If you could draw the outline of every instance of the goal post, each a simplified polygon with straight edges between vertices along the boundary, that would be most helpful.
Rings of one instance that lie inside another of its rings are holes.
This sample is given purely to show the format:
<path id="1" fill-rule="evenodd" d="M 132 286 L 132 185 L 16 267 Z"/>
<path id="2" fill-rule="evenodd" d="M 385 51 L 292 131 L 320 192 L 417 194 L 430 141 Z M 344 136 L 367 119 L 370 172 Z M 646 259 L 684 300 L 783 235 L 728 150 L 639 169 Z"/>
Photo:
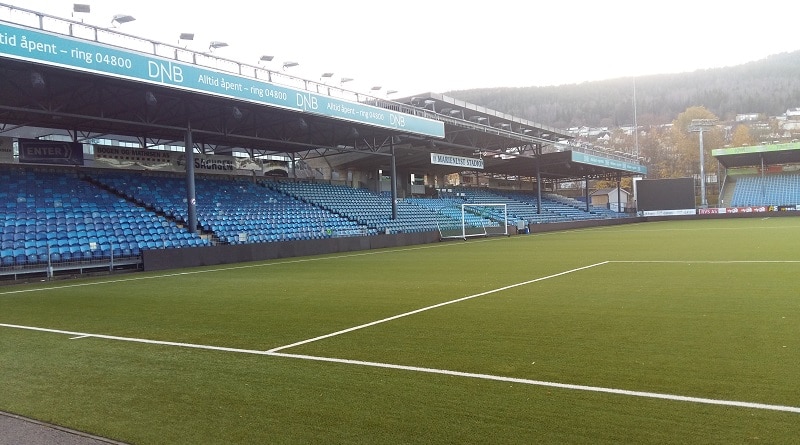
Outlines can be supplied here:
<path id="1" fill-rule="evenodd" d="M 507 205 L 503 203 L 491 203 L 469 204 L 461 204 L 460 221 L 449 226 L 443 227 L 440 223 L 439 230 L 441 239 L 466 239 L 470 237 L 480 237 L 495 236 L 499 235 L 508 236 L 508 218 Z"/>

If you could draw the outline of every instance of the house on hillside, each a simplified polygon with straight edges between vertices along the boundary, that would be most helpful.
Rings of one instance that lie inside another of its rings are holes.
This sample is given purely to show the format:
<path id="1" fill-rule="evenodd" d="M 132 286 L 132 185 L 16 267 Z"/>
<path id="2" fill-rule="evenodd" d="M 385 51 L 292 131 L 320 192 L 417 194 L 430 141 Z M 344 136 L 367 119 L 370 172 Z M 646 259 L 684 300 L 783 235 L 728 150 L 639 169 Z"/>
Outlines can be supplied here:
<path id="1" fill-rule="evenodd" d="M 758 121 L 763 119 L 761 114 L 759 113 L 741 113 L 736 115 L 735 120 L 737 122 L 753 122 Z"/>
<path id="2" fill-rule="evenodd" d="M 614 211 L 624 211 L 629 205 L 630 193 L 623 189 L 618 188 L 604 188 L 596 190 L 590 194 L 591 205 L 600 208 L 605 208 Z"/>

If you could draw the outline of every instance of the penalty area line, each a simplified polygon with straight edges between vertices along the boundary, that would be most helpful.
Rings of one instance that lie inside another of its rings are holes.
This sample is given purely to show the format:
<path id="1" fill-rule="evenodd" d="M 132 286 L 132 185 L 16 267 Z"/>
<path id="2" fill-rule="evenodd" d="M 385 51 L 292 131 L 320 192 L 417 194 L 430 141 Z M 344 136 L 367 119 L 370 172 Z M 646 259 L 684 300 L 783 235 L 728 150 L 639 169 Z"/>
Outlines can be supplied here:
<path id="1" fill-rule="evenodd" d="M 68 338 L 71 340 L 82 339 L 91 337 L 93 336 L 86 334 L 88 335 L 79 335 Z"/>
<path id="2" fill-rule="evenodd" d="M 266 356 L 368 367 L 475 379 L 578 391 L 590 392 L 682 402 L 794 413 L 800 414 L 800 407 L 730 400 L 717 399 L 661 393 L 562 383 L 467 372 L 366 361 L 305 355 L 225 347 L 145 339 L 79 332 L 0 323 L 0 327 L 74 336 L 70 339 L 85 338 L 93 338 L 163 346 L 181 347 L 195 349 Z"/>
<path id="3" fill-rule="evenodd" d="M 607 261 L 602 262 L 580 267 L 538 278 L 497 288 L 471 295 L 425 307 L 367 323 L 327 334 L 271 349 L 267 352 L 275 352 L 333 337 L 381 324 L 427 311 L 448 305 L 495 293 L 549 279 L 607 264 Z"/>

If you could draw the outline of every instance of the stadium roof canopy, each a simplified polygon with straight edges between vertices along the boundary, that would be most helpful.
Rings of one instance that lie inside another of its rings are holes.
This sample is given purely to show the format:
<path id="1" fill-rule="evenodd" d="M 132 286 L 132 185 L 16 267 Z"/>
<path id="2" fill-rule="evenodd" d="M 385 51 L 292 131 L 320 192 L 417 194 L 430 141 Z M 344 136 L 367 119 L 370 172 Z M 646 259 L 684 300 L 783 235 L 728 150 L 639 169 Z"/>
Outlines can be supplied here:
<path id="1" fill-rule="evenodd" d="M 462 166 L 431 163 L 432 153 L 482 160 L 481 173 L 521 177 L 539 176 L 544 180 L 641 174 L 645 171 L 634 158 L 599 152 L 583 152 L 569 143 L 571 136 L 560 130 L 438 94 L 428 93 L 391 101 L 308 80 L 179 47 L 28 10 L 0 5 L 14 10 L 13 22 L 0 15 L 0 33 L 37 43 L 35 51 L 8 44 L 0 47 L 0 136 L 32 138 L 60 135 L 82 142 L 105 139 L 135 142 L 139 146 L 183 145 L 190 127 L 193 146 L 205 154 L 245 154 L 254 158 L 276 154 L 297 159 L 323 158 L 333 169 L 388 170 L 394 153 L 395 168 L 416 173 L 450 174 L 466 170 Z"/>
<path id="2" fill-rule="evenodd" d="M 796 164 L 800 163 L 800 143 L 794 142 L 795 143 L 761 145 L 726 148 L 712 150 L 712 155 L 726 168 L 750 167 L 766 165 Z"/>

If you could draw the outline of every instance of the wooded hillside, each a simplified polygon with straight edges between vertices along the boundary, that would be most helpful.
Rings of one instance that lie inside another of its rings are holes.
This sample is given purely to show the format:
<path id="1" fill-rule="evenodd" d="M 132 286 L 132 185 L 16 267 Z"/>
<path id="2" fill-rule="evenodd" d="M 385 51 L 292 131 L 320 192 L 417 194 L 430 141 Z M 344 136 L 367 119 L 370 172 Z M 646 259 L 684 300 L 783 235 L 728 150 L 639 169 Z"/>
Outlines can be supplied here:
<path id="1" fill-rule="evenodd" d="M 759 113 L 770 116 L 780 115 L 790 108 L 800 107 L 800 51 L 774 55 L 762 60 L 736 66 L 683 73 L 624 78 L 547 87 L 493 88 L 453 91 L 443 94 L 543 124 L 563 128 L 582 126 L 602 126 L 615 127 L 632 125 L 634 120 L 634 81 L 636 98 L 636 114 L 639 125 L 663 124 L 671 122 L 680 113 L 692 106 L 703 106 L 723 120 L 733 120 L 738 113 Z"/>

